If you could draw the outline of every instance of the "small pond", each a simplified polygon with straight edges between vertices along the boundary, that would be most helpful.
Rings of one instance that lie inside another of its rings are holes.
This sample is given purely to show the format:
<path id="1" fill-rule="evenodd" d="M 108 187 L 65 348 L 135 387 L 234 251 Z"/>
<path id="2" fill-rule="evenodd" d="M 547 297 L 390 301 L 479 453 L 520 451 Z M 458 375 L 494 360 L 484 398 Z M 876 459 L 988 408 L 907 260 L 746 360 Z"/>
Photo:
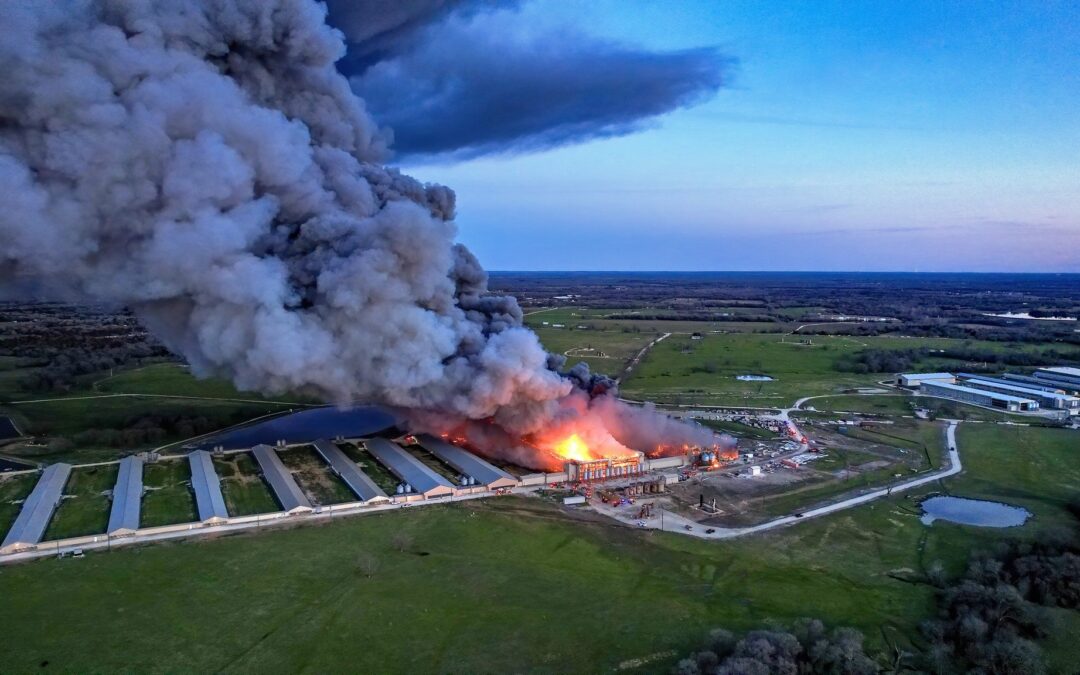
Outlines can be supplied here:
<path id="1" fill-rule="evenodd" d="M 935 496 L 920 503 L 924 513 L 920 520 L 927 526 L 938 520 L 967 525 L 998 528 L 1019 526 L 1024 524 L 1031 515 L 1029 511 L 1023 508 L 996 502 L 945 496 Z"/>
<path id="2" fill-rule="evenodd" d="M 774 381 L 774 378 L 766 375 L 759 375 L 747 374 L 745 375 L 740 375 L 736 376 L 736 379 L 742 381 Z"/>
<path id="3" fill-rule="evenodd" d="M 313 408 L 273 418 L 241 427 L 203 439 L 191 446 L 200 449 L 210 449 L 219 445 L 227 449 L 249 448 L 259 444 L 273 445 L 279 438 L 291 443 L 309 442 L 321 438 L 333 438 L 337 436 L 353 437 L 371 435 L 392 427 L 397 421 L 392 413 L 380 407 L 365 406 L 343 409 L 332 407 Z"/>

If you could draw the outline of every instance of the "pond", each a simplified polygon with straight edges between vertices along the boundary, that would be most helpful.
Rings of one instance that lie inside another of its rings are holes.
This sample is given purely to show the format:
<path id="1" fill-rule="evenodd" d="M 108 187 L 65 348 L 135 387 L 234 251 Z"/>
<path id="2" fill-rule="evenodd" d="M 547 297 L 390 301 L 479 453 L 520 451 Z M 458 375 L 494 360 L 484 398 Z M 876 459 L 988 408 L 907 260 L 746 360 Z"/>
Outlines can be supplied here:
<path id="1" fill-rule="evenodd" d="M 370 406 L 341 409 L 332 406 L 309 409 L 273 418 L 241 427 L 203 439 L 189 446 L 196 449 L 210 449 L 219 445 L 227 449 L 249 448 L 259 444 L 275 444 L 277 440 L 283 439 L 290 443 L 300 443 L 313 441 L 319 438 L 350 437 L 372 435 L 394 426 L 398 420 L 393 414 L 382 408 Z"/>
<path id="2" fill-rule="evenodd" d="M 770 381 L 774 381 L 774 378 L 766 375 L 756 375 L 748 374 L 746 375 L 738 375 L 735 379 L 742 381 L 759 381 L 763 382 Z"/>
<path id="3" fill-rule="evenodd" d="M 997 502 L 970 499 L 947 496 L 935 496 L 920 503 L 924 513 L 920 520 L 927 526 L 938 520 L 973 526 L 1003 528 L 1023 525 L 1032 514 L 1026 509 Z"/>

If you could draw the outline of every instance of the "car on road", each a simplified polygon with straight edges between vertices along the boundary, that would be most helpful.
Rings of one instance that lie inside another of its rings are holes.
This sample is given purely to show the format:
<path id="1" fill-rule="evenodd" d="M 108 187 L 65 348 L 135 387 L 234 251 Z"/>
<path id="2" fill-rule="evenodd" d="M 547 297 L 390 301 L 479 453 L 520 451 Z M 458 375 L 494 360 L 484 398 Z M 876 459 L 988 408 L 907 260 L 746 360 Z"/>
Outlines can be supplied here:
<path id="1" fill-rule="evenodd" d="M 706 535 L 707 534 L 711 534 L 715 533 L 716 530 L 713 528 L 709 528 L 705 530 Z"/>

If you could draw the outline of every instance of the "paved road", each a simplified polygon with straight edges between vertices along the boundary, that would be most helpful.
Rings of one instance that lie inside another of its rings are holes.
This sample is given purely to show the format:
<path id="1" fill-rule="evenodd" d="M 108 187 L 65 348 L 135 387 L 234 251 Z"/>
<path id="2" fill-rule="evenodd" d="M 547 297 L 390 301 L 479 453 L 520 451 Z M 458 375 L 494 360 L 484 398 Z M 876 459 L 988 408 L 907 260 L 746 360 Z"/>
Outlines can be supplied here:
<path id="1" fill-rule="evenodd" d="M 836 503 L 803 512 L 800 517 L 785 516 L 755 526 L 742 528 L 714 528 L 714 533 L 708 534 L 704 531 L 709 528 L 677 514 L 666 512 L 660 517 L 655 517 L 646 525 L 659 530 L 662 524 L 662 530 L 708 539 L 727 539 L 762 532 L 848 509 L 893 494 L 909 490 L 960 473 L 962 469 L 955 433 L 958 421 L 949 421 L 946 434 L 949 451 L 949 467 L 903 483 L 849 498 Z M 625 522 L 635 520 L 630 518 L 619 517 Z M 686 530 L 687 524 L 692 529 Z"/>

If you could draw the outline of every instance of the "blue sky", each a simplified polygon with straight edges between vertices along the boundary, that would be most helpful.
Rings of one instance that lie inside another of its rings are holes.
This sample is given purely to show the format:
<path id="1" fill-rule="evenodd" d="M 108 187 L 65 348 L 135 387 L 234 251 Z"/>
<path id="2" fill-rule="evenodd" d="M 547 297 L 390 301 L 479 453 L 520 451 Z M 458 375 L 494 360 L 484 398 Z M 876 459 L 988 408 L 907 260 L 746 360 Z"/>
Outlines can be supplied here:
<path id="1" fill-rule="evenodd" d="M 661 49 L 714 46 L 735 59 L 728 86 L 705 104 L 668 114 L 637 134 L 537 153 L 403 166 L 413 176 L 451 186 L 458 192 L 460 237 L 489 269 L 1031 271 L 1080 273 L 1080 3 L 1026 2 L 581 2 L 534 0 L 523 5 L 513 21 L 538 29 L 568 27 L 607 39 Z"/>

